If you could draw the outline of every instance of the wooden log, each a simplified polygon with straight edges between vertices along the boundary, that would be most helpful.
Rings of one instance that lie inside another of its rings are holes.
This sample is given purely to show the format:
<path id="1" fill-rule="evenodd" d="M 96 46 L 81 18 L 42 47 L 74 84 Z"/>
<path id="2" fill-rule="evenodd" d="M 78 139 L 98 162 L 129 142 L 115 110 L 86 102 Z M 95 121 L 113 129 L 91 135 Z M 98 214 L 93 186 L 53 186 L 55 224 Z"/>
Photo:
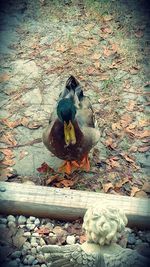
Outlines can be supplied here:
<path id="1" fill-rule="evenodd" d="M 118 208 L 124 211 L 128 218 L 129 226 L 137 226 L 140 228 L 150 228 L 150 200 L 131 197 L 114 195 L 110 194 L 98 193 L 86 191 L 80 191 L 69 189 L 62 189 L 40 186 L 16 183 L 0 182 L 0 214 L 20 214 L 28 216 L 31 215 L 39 217 L 44 217 L 53 219 L 66 220 L 70 221 L 81 218 L 84 216 L 86 210 L 90 207 L 97 204 L 103 207 L 113 207 Z"/>

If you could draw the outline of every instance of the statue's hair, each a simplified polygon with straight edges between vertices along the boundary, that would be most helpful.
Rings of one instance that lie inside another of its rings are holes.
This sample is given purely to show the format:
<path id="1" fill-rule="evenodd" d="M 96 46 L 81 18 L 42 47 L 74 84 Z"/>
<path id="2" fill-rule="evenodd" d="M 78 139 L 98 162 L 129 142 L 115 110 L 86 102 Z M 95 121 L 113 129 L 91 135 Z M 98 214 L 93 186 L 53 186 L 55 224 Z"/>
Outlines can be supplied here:
<path id="1" fill-rule="evenodd" d="M 100 206 L 96 207 L 88 209 L 84 217 L 83 228 L 85 229 L 88 243 L 89 242 L 93 242 L 102 245 L 109 244 L 113 242 L 117 242 L 121 235 L 121 232 L 123 232 L 127 223 L 127 219 L 124 213 L 117 209 L 113 208 L 101 208 Z"/>

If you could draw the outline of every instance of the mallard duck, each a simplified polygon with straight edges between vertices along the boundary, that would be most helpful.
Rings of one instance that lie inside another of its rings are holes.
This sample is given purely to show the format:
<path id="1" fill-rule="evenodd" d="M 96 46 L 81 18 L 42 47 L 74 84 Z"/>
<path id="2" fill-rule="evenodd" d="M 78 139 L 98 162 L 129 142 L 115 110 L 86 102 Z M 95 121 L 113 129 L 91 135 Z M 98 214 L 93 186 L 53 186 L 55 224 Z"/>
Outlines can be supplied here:
<path id="1" fill-rule="evenodd" d="M 74 76 L 70 76 L 66 83 L 65 89 L 60 94 L 56 107 L 51 115 L 49 125 L 43 133 L 43 142 L 49 151 L 50 151 L 57 157 L 66 161 L 64 163 L 58 170 L 69 174 L 75 169 L 83 169 L 89 172 L 90 167 L 88 156 L 89 151 L 96 145 L 99 139 L 100 135 L 99 130 L 95 128 L 95 119 L 93 109 L 89 99 L 87 96 L 84 96 L 83 91 L 80 84 Z"/>

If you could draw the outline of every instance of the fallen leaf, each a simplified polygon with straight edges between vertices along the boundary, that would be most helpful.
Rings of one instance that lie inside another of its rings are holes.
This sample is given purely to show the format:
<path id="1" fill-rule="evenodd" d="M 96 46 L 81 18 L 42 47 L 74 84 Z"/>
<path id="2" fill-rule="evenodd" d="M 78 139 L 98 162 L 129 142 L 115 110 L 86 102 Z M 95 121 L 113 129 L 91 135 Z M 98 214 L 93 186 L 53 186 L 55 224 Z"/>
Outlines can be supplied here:
<path id="1" fill-rule="evenodd" d="M 0 140 L 2 143 L 6 143 L 12 146 L 16 146 L 17 144 L 17 143 L 13 136 L 11 132 L 6 132 L 8 133 L 4 133 L 0 139 Z"/>
<path id="2" fill-rule="evenodd" d="M 19 160 L 22 160 L 27 154 L 28 156 L 28 152 L 26 151 L 20 151 Z"/>
<path id="3" fill-rule="evenodd" d="M 48 235 L 50 233 L 51 229 L 47 227 L 41 227 L 35 231 L 37 233 L 41 235 Z"/>
<path id="4" fill-rule="evenodd" d="M 140 127 L 149 126 L 150 123 L 148 119 L 144 118 L 145 119 L 139 119 L 138 124 Z"/>
<path id="5" fill-rule="evenodd" d="M 130 196 L 133 196 L 131 197 L 135 196 L 136 193 L 140 191 L 140 189 L 138 187 L 134 186 L 133 186 L 131 191 Z"/>
<path id="6" fill-rule="evenodd" d="M 24 232 L 23 229 L 18 229 L 17 233 L 16 234 L 12 239 L 13 241 L 13 245 L 19 249 L 21 248 L 27 239 L 27 238 L 23 236 Z"/>
<path id="7" fill-rule="evenodd" d="M 57 175 L 54 175 L 50 177 L 46 180 L 46 185 L 50 185 L 52 182 L 56 180 L 57 181 L 59 177 L 60 179 L 59 174 L 55 174 Z"/>
<path id="8" fill-rule="evenodd" d="M 136 152 L 138 150 L 137 146 L 133 145 L 132 145 L 129 150 L 129 152 Z"/>
<path id="9" fill-rule="evenodd" d="M 134 163 L 134 161 L 130 156 L 125 153 L 120 153 L 120 154 L 127 162 Z"/>
<path id="10" fill-rule="evenodd" d="M 11 149 L 6 149 L 8 148 L 1 149 L 0 147 L 0 151 L 6 156 L 10 158 L 14 158 L 15 157 Z"/>
<path id="11" fill-rule="evenodd" d="M 121 130 L 122 128 L 120 124 L 120 122 L 115 122 L 117 123 L 112 123 L 112 125 L 111 126 L 113 131 L 117 130 Z"/>
<path id="12" fill-rule="evenodd" d="M 107 193 L 108 192 L 110 188 L 114 188 L 113 184 L 110 182 L 108 183 L 106 183 L 102 185 L 104 192 Z"/>
<path id="13" fill-rule="evenodd" d="M 13 176 L 12 175 L 11 170 L 10 172 L 9 168 L 3 168 L 0 173 L 0 181 L 7 181 L 9 177 Z"/>
<path id="14" fill-rule="evenodd" d="M 121 118 L 120 123 L 123 128 L 125 128 L 131 123 L 133 119 L 132 116 L 128 115 L 130 114 L 124 113 Z"/>
<path id="15" fill-rule="evenodd" d="M 92 54 L 91 58 L 94 60 L 99 60 L 100 56 L 101 57 L 100 53 L 96 53 Z"/>
<path id="16" fill-rule="evenodd" d="M 138 151 L 143 153 L 149 151 L 150 151 L 150 146 L 142 146 L 138 148 Z"/>
<path id="17" fill-rule="evenodd" d="M 30 122 L 27 124 L 27 128 L 32 129 L 37 129 L 41 127 L 43 125 L 38 123 L 40 122 Z"/>
<path id="18" fill-rule="evenodd" d="M 45 163 L 42 163 L 41 167 L 37 168 L 37 171 L 41 173 L 45 173 L 52 172 L 53 174 L 54 170 L 55 169 L 53 169 L 46 164 L 48 163 L 43 162 Z"/>
<path id="19" fill-rule="evenodd" d="M 8 157 L 5 157 L 5 158 L 1 163 L 7 166 L 13 166 L 15 163 L 16 162 Z"/>
<path id="20" fill-rule="evenodd" d="M 107 146 L 113 149 L 114 149 L 118 146 L 117 145 L 111 137 L 108 137 L 108 140 L 107 138 L 105 142 L 106 146 Z"/>
<path id="21" fill-rule="evenodd" d="M 140 198 L 148 198 L 148 196 L 144 191 L 140 190 L 139 192 L 135 193 L 135 197 Z"/>
<path id="22" fill-rule="evenodd" d="M 130 73 L 134 75 L 138 73 L 140 68 L 139 66 L 132 66 L 129 70 Z"/>
<path id="23" fill-rule="evenodd" d="M 58 187 L 62 187 L 62 186 L 66 187 L 70 187 L 74 185 L 76 181 L 65 179 L 61 180 L 60 182 L 56 183 L 57 188 Z"/>
<path id="24" fill-rule="evenodd" d="M 7 119 L 2 119 L 2 123 L 6 125 L 10 128 L 14 128 L 20 125 L 21 125 L 21 119 L 19 119 L 15 121 L 10 121 Z"/>
<path id="25" fill-rule="evenodd" d="M 87 71 L 88 75 L 93 75 L 95 72 L 95 68 L 93 67 L 88 67 Z"/>
<path id="26" fill-rule="evenodd" d="M 102 27 L 101 30 L 102 33 L 105 33 L 108 34 L 106 33 L 111 34 L 112 33 L 112 29 L 110 27 L 106 26 L 107 27 Z"/>
<path id="27" fill-rule="evenodd" d="M 144 182 L 143 187 L 142 185 L 142 190 L 146 192 L 146 193 L 150 193 L 150 182 Z"/>
<path id="28" fill-rule="evenodd" d="M 133 110 L 135 106 L 136 102 L 132 100 L 130 100 L 126 106 L 126 109 L 129 111 L 133 111 Z"/>
<path id="29" fill-rule="evenodd" d="M 148 137 L 150 136 L 150 130 L 143 130 L 145 131 L 138 132 L 137 135 L 139 138 L 143 138 Z"/>
<path id="30" fill-rule="evenodd" d="M 111 168 L 119 168 L 120 166 L 119 161 L 118 163 L 119 158 L 117 157 L 113 157 L 108 159 L 107 158 L 106 162 L 109 166 Z"/>

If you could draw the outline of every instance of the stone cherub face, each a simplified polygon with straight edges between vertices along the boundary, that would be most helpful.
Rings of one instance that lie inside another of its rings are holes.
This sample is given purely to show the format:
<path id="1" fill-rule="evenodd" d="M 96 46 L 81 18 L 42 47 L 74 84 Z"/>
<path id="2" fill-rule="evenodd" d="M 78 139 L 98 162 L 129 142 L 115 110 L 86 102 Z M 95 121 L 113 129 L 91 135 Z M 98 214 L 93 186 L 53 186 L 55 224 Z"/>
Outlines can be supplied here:
<path id="1" fill-rule="evenodd" d="M 86 231 L 87 241 L 101 245 L 101 246 L 106 245 L 113 243 L 116 243 L 119 238 L 120 238 L 121 234 L 124 230 L 127 223 L 127 219 L 126 217 L 121 211 L 114 208 L 101 208 L 100 205 L 97 207 L 93 207 L 95 208 L 88 209 L 84 217 L 83 228 Z"/>

